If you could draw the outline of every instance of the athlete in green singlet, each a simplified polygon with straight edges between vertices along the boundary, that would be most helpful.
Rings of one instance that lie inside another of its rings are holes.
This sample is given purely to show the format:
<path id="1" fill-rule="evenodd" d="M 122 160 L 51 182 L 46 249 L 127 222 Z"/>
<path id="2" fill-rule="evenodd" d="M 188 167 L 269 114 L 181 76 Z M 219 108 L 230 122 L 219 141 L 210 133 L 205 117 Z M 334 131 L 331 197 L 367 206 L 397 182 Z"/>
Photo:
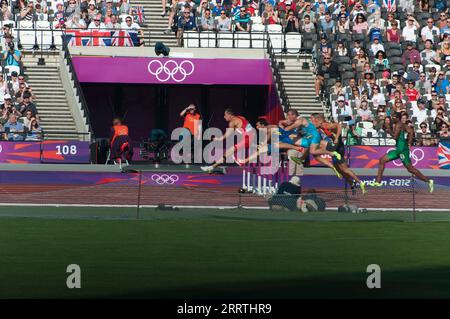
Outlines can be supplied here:
<path id="1" fill-rule="evenodd" d="M 424 182 L 428 183 L 430 192 L 433 192 L 434 188 L 434 181 L 426 177 L 417 169 L 412 165 L 410 157 L 410 147 L 412 144 L 414 136 L 414 130 L 410 125 L 411 121 L 401 122 L 401 116 L 397 118 L 397 121 L 394 127 L 394 132 L 387 132 L 392 135 L 396 142 L 396 146 L 395 150 L 391 150 L 379 160 L 379 165 L 378 174 L 375 183 L 372 184 L 372 186 L 382 186 L 381 180 L 382 178 L 386 163 L 400 158 L 400 159 L 404 166 L 409 172 L 417 177 Z"/>

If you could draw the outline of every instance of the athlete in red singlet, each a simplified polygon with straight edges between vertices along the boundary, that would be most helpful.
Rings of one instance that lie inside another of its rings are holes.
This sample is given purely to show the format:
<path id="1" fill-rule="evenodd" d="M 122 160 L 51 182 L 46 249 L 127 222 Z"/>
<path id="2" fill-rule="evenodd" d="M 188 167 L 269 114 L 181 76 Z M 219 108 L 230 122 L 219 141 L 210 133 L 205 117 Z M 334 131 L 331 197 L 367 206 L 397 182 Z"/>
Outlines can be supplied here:
<path id="1" fill-rule="evenodd" d="M 235 132 L 242 135 L 243 138 L 236 144 L 233 147 L 226 150 L 223 158 L 219 159 L 217 162 L 212 165 L 208 166 L 202 166 L 201 169 L 205 172 L 211 172 L 217 167 L 223 163 L 226 158 L 232 155 L 236 152 L 240 150 L 249 148 L 252 141 L 256 136 L 256 132 L 255 131 L 249 122 L 245 117 L 235 114 L 232 109 L 226 109 L 224 114 L 224 118 L 228 123 L 228 128 L 234 129 Z M 221 138 L 215 139 L 218 141 L 223 141 L 227 139 L 233 132 L 233 130 L 227 130 L 225 134 Z"/>

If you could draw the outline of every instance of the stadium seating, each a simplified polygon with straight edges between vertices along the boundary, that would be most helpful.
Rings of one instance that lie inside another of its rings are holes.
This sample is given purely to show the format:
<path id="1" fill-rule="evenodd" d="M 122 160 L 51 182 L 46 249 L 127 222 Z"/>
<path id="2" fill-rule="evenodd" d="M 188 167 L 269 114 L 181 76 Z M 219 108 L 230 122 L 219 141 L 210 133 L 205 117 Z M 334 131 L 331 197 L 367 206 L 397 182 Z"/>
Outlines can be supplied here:
<path id="1" fill-rule="evenodd" d="M 435 124 L 436 108 L 443 107 L 448 121 L 450 96 L 449 82 L 450 78 L 449 65 L 446 61 L 446 57 L 450 56 L 450 48 L 446 46 L 449 41 L 450 33 L 446 20 L 450 17 L 448 13 L 446 19 L 441 20 L 440 12 L 446 12 L 448 7 L 436 7 L 435 2 L 431 1 L 428 12 L 417 8 L 414 12 L 407 12 L 396 1 L 396 9 L 391 11 L 380 1 L 375 1 L 370 6 L 363 3 L 362 8 L 368 24 L 363 29 L 368 33 L 358 33 L 354 5 L 346 5 L 345 15 L 347 26 L 340 25 L 339 21 L 341 14 L 339 1 L 326 1 L 325 12 L 331 13 L 333 26 L 330 28 L 315 2 L 311 2 L 311 10 L 315 12 L 315 17 L 311 20 L 313 27 L 305 23 L 305 7 L 298 2 L 288 1 L 273 1 L 276 19 L 268 19 L 263 5 L 255 6 L 253 2 L 245 6 L 249 16 L 250 32 L 237 31 L 235 14 L 239 13 L 239 6 L 235 8 L 225 5 L 224 9 L 231 20 L 232 32 L 203 31 L 201 27 L 202 10 L 195 4 L 190 10 L 196 21 L 198 28 L 184 32 L 180 42 L 185 48 L 210 47 L 233 48 L 266 48 L 269 39 L 274 53 L 292 55 L 311 54 L 316 72 L 323 63 L 323 53 L 328 52 L 338 66 L 343 87 L 347 86 L 352 79 L 356 80 L 359 96 L 354 96 L 352 91 L 347 89 L 339 94 L 330 94 L 336 82 L 335 78 L 326 75 L 318 93 L 319 97 L 329 110 L 338 95 L 344 95 L 347 103 L 353 110 L 352 120 L 356 121 L 360 120 L 356 115 L 361 99 L 366 99 L 377 121 L 377 112 L 378 102 L 373 101 L 372 92 L 373 85 L 378 84 L 384 97 L 385 108 L 391 109 L 393 101 L 393 91 L 399 89 L 410 121 L 417 120 L 415 101 L 418 97 L 425 101 L 430 112 L 427 120 L 435 135 L 439 133 L 439 125 Z M 62 49 L 65 25 L 72 21 L 74 15 L 68 14 L 67 3 L 64 8 L 66 12 L 64 22 L 60 19 L 63 15 L 55 10 L 55 1 L 49 1 L 49 11 L 39 15 L 20 17 L 20 9 L 10 6 L 11 18 L 0 20 L 2 26 L 8 25 L 12 27 L 11 32 L 19 49 L 27 51 L 40 49 L 47 50 Z M 412 44 L 421 62 L 420 69 L 426 74 L 426 81 L 433 81 L 431 86 L 420 82 L 417 75 L 412 74 L 415 88 L 418 94 L 407 90 L 407 84 L 413 71 L 413 63 L 405 63 L 405 58 L 408 54 L 407 43 L 409 38 L 416 39 Z M 356 40 L 367 55 L 366 65 L 355 70 Z M 175 29 L 181 12 L 185 6 L 185 2 L 180 2 L 176 8 L 173 23 Z M 412 32 L 407 33 L 407 26 L 410 13 L 414 17 L 418 24 Z M 102 20 L 106 24 L 111 18 L 104 15 L 104 3 L 100 3 L 97 8 Z M 209 2 L 207 6 L 212 10 L 212 16 L 216 23 L 219 10 L 215 10 L 216 2 Z M 384 47 L 385 57 L 384 61 L 376 61 L 375 52 Z M 394 20 L 398 23 L 397 40 L 393 40 L 391 24 Z M 431 97 L 433 89 L 445 98 L 439 103 Z M 128 14 L 117 14 L 118 21 L 123 27 Z M 434 28 L 427 31 L 427 19 L 434 19 Z M 289 5 L 297 20 L 288 21 Z M 400 87 L 395 87 L 391 84 L 395 75 L 400 81 Z M 142 17 L 131 15 L 133 22 L 143 23 Z M 425 39 L 433 40 L 431 50 L 426 49 Z M 436 84 L 439 72 L 445 72 L 445 78 Z M 130 0 L 130 6 L 141 5 L 143 1 Z M 91 19 L 87 18 L 81 26 L 88 27 Z M 345 51 L 338 52 L 338 43 L 342 43 Z M 379 39 L 382 48 L 375 43 L 375 38 Z M 390 72 L 383 78 L 384 71 Z M 418 129 L 419 123 L 412 123 Z M 388 42 L 388 32 L 392 40 Z M 11 72 L 11 67 L 3 70 Z M 393 13 L 393 19 L 388 17 Z M 95 45 L 90 40 L 89 45 Z M 323 34 L 326 39 L 322 42 Z M 4 39 L 1 46 L 5 46 Z"/>

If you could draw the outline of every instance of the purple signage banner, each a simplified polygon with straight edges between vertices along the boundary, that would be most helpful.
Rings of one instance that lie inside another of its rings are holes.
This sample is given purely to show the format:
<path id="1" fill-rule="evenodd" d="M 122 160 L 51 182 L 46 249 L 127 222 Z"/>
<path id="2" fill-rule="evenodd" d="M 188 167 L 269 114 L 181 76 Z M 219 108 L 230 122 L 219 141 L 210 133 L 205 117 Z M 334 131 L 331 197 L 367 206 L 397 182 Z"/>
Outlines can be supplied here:
<path id="1" fill-rule="evenodd" d="M 16 185 L 81 185 L 86 186 L 114 184 L 119 185 L 137 185 L 139 182 L 139 174 L 135 173 L 86 172 L 53 172 L 49 175 L 47 171 L 3 171 L 0 175 L 0 184 L 11 184 L 12 179 Z M 199 187 L 235 187 L 236 191 L 242 186 L 242 173 L 237 169 L 225 175 L 209 175 L 202 173 L 156 172 L 146 172 L 142 174 L 141 179 L 142 185 L 153 186 L 174 186 L 190 187 L 194 188 Z M 329 175 L 313 175 L 307 174 L 301 177 L 302 186 L 305 190 L 313 188 L 322 191 L 329 191 L 342 190 L 345 186 L 345 181 Z M 385 187 L 396 188 L 404 188 L 411 185 L 411 178 L 403 176 L 384 176 L 382 182 Z M 433 176 L 436 187 L 444 186 L 449 187 L 450 183 L 448 176 Z M 358 177 L 363 181 L 369 184 L 375 180 L 375 176 L 366 176 L 362 175 Z M 415 180 L 419 183 L 425 183 Z"/>
<path id="2" fill-rule="evenodd" d="M 90 153 L 89 142 L 59 140 L 61 141 L 28 142 L 0 142 L 0 163 L 22 164 L 45 163 L 78 163 L 82 164 L 90 162 Z"/>
<path id="3" fill-rule="evenodd" d="M 10 142 L 4 141 L 0 143 L 0 163 L 22 164 L 37 163 L 41 163 L 40 159 L 41 155 L 40 150 L 40 142 Z"/>
<path id="4" fill-rule="evenodd" d="M 395 146 L 350 146 L 350 168 L 378 168 L 379 159 L 391 150 L 395 149 Z M 425 169 L 439 169 L 438 151 L 438 147 L 413 147 L 410 154 L 412 163 L 415 167 Z M 398 160 L 387 163 L 386 167 L 391 169 L 400 168 L 404 168 L 399 158 Z M 324 166 L 311 156 L 310 157 L 310 162 L 311 166 Z M 330 161 L 331 161 L 331 157 L 327 155 L 323 155 L 322 157 Z"/>
<path id="5" fill-rule="evenodd" d="M 81 164 L 90 162 L 90 151 L 89 142 L 83 141 L 52 140 L 42 142 L 42 163 L 79 163 Z"/>
<path id="6" fill-rule="evenodd" d="M 377 168 L 379 159 L 391 150 L 395 149 L 395 146 L 352 146 L 350 153 L 350 166 L 353 168 Z M 412 164 L 419 169 L 439 169 L 438 158 L 437 152 L 439 148 L 435 147 L 412 147 L 410 155 Z M 388 168 L 404 168 L 399 158 L 398 160 L 390 162 L 385 166 Z"/>
<path id="7" fill-rule="evenodd" d="M 215 84 L 222 85 L 269 85 L 273 82 L 269 59 L 212 59 L 190 58 L 157 58 L 135 57 L 88 57 L 74 56 L 72 59 L 79 82 L 104 83 L 124 83 L 147 84 L 192 84 L 211 85 Z"/>

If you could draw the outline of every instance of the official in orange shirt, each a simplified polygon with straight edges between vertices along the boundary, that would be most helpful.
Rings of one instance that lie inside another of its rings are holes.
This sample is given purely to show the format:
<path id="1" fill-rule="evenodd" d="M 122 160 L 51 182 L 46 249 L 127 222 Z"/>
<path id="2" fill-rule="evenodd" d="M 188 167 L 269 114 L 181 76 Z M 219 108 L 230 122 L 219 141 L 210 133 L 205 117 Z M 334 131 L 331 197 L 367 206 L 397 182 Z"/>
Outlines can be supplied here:
<path id="1" fill-rule="evenodd" d="M 188 107 L 183 110 L 180 114 L 181 117 L 184 117 L 184 122 L 183 127 L 187 129 L 188 129 L 192 136 L 193 136 L 198 139 L 199 129 L 199 121 L 201 120 L 201 116 L 197 110 L 196 106 L 194 104 L 190 104 Z"/>
<path id="2" fill-rule="evenodd" d="M 115 161 L 118 160 L 120 164 L 124 156 L 127 161 L 131 160 L 133 152 L 130 138 L 129 137 L 129 131 L 127 126 L 123 124 L 121 118 L 114 118 L 113 123 L 113 127 L 111 128 L 110 139 L 110 158 Z"/>

